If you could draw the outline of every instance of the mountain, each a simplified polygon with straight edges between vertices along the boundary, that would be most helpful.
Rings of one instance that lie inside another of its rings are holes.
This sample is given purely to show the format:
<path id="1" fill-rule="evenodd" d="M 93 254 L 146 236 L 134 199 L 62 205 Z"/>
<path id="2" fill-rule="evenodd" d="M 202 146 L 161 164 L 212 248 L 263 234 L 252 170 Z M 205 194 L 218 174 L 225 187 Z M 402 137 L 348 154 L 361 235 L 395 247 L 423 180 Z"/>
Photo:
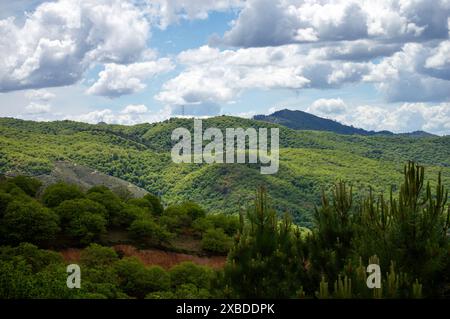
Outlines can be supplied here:
<path id="1" fill-rule="evenodd" d="M 128 126 L 102 124 L 94 125 L 69 121 L 37 122 L 0 117 L 0 174 L 52 175 L 61 162 L 71 165 L 82 165 L 89 172 L 97 172 L 118 178 L 162 197 L 164 206 L 186 200 L 198 202 L 212 212 L 236 213 L 253 201 L 256 186 L 265 185 L 269 192 L 273 205 L 279 212 L 290 212 L 298 223 L 308 225 L 315 205 L 320 203 L 320 194 L 338 180 L 345 180 L 351 183 L 356 195 L 365 193 L 370 185 L 378 192 L 402 181 L 403 165 L 409 160 L 415 160 L 427 167 L 427 176 L 434 181 L 440 171 L 445 184 L 450 186 L 450 137 L 440 137 L 432 136 L 419 138 L 400 135 L 344 135 L 331 132 L 294 130 L 281 125 L 254 120 L 227 116 L 218 116 L 203 121 L 203 130 L 215 126 L 224 132 L 226 128 L 280 128 L 280 167 L 278 173 L 273 175 L 261 175 L 259 164 L 177 164 L 172 161 L 170 153 L 172 147 L 171 134 L 174 129 L 182 127 L 193 132 L 193 120 L 176 118 L 157 123 Z"/>
<path id="2" fill-rule="evenodd" d="M 393 133 L 388 131 L 383 131 L 377 132 L 373 131 L 369 131 L 351 126 L 344 125 L 338 122 L 332 120 L 319 117 L 303 111 L 283 109 L 270 115 L 255 115 L 253 119 L 278 124 L 297 130 L 304 130 L 327 131 L 333 132 L 339 134 L 345 134 L 350 135 L 354 134 L 365 135 L 393 135 Z"/>

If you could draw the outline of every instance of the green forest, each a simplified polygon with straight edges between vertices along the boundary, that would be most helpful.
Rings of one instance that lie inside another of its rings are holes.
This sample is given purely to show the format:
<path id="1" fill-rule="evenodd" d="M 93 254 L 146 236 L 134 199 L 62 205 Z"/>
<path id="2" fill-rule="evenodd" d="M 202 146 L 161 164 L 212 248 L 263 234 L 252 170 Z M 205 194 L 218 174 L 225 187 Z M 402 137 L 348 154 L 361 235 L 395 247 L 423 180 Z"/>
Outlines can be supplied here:
<path id="1" fill-rule="evenodd" d="M 193 130 L 193 119 L 175 118 L 158 123 L 129 126 L 100 124 L 94 125 L 69 121 L 49 122 L 36 122 L 5 118 L 0 118 L 0 174 L 13 175 L 19 174 L 37 176 L 51 173 L 57 161 L 65 161 L 86 166 L 106 174 L 123 179 L 159 196 L 165 205 L 187 201 L 194 201 L 209 211 L 217 213 L 234 213 L 253 198 L 255 186 L 262 185 L 270 189 L 273 207 L 278 211 L 291 213 L 296 224 L 311 227 L 314 206 L 319 205 L 322 187 L 330 190 L 333 184 L 340 180 L 348 181 L 355 188 L 355 196 L 360 196 L 371 187 L 377 192 L 386 191 L 386 187 L 398 185 L 402 180 L 403 164 L 411 160 L 427 166 L 427 173 L 432 181 L 436 181 L 438 172 L 442 172 L 442 181 L 450 185 L 450 137 L 424 137 L 418 138 L 399 135 L 378 136 L 345 135 L 316 131 L 298 131 L 279 125 L 253 120 L 227 116 L 221 116 L 203 120 L 203 130 L 213 126 L 224 131 L 226 127 L 280 128 L 280 169 L 276 175 L 261 175 L 256 164 L 176 164 L 171 161 L 170 152 L 173 145 L 171 134 L 175 128 L 182 127 Z"/>
<path id="2" fill-rule="evenodd" d="M 450 208 L 447 204 L 448 192 L 442 183 L 440 173 L 433 185 L 425 179 L 425 168 L 411 162 L 404 167 L 403 180 L 396 193 L 390 188 L 387 196 L 377 195 L 372 191 L 360 199 L 354 198 L 352 188 L 344 182 L 337 182 L 330 192 L 323 191 L 321 201 L 312 214 L 314 226 L 309 230 L 293 224 L 289 213 L 281 217 L 271 205 L 270 190 L 260 186 L 256 191 L 253 204 L 237 214 L 209 214 L 196 203 L 189 202 L 163 207 L 158 197 L 149 194 L 141 198 L 121 197 L 105 187 L 96 186 L 85 192 L 76 186 L 63 183 L 52 184 L 41 191 L 41 183 L 33 178 L 22 176 L 2 179 L 0 185 L 0 298 L 262 298 L 438 298 L 450 296 L 450 242 L 449 238 Z M 224 268 L 216 269 L 185 261 L 168 269 L 157 266 L 146 266 L 137 258 L 123 256 L 108 245 L 108 233 L 118 229 L 124 230 L 132 243 L 139 247 L 161 247 L 171 249 L 170 239 L 187 233 L 201 239 L 202 251 L 211 254 L 227 254 Z M 80 289 L 67 289 L 66 284 L 66 264 L 57 250 L 67 245 L 83 247 L 79 261 L 82 272 L 82 284 Z M 382 283 L 380 288 L 369 289 L 366 284 L 368 264 L 378 264 L 382 270 Z"/>
<path id="3" fill-rule="evenodd" d="M 394 135 L 346 135 L 316 131 L 297 131 L 280 125 L 227 116 L 206 119 L 202 128 L 253 127 L 277 127 L 280 131 L 280 171 L 273 175 L 261 175 L 256 164 L 175 164 L 170 160 L 171 132 L 178 127 L 193 129 L 191 119 L 172 119 L 159 123 L 130 126 L 100 124 L 94 125 L 68 121 L 52 122 L 35 122 L 4 118 L 0 118 L 0 298 L 148 298 L 152 299 L 195 298 L 450 298 L 449 196 L 447 190 L 450 184 L 450 137 Z M 88 185 L 83 177 L 71 183 L 61 162 L 86 168 L 85 175 L 100 173 L 122 179 L 120 185 Z M 81 289 L 68 289 L 66 266 L 72 262 L 81 266 Z M 381 271 L 381 288 L 367 288 L 367 265 L 379 264 Z M 142 257 L 148 250 L 174 258 L 175 262 L 157 264 Z M 144 193 L 139 197 L 123 187 L 129 183 L 139 186 Z M 121 245 L 136 249 L 132 254 L 120 249 Z"/>

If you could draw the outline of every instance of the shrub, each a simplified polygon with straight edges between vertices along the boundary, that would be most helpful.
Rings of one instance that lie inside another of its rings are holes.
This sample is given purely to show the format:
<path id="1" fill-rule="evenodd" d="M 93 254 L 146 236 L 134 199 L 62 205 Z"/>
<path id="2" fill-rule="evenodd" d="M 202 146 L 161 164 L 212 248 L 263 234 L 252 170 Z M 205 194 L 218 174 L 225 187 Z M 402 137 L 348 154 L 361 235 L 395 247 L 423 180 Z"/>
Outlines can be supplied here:
<path id="1" fill-rule="evenodd" d="M 29 242 L 39 244 L 46 243 L 55 238 L 55 236 L 59 230 L 59 219 L 56 213 L 44 207 L 34 200 L 30 200 L 25 202 L 15 200 L 8 205 L 2 220 L 1 230 L 2 236 L 9 243 Z"/>
<path id="2" fill-rule="evenodd" d="M 102 215 L 83 211 L 79 214 L 70 219 L 66 227 L 67 234 L 74 238 L 79 240 L 81 244 L 88 244 L 95 240 L 99 239 L 100 235 L 106 231 L 106 219 Z"/>
<path id="3" fill-rule="evenodd" d="M 171 235 L 165 228 L 158 224 L 151 218 L 142 218 L 134 221 L 129 228 L 130 234 L 132 238 L 141 243 L 148 243 L 148 241 L 158 242 L 159 243 L 167 241 L 171 236 Z"/>
<path id="4" fill-rule="evenodd" d="M 232 246 L 232 241 L 231 237 L 227 236 L 221 228 L 217 228 L 215 229 L 210 229 L 206 231 L 203 235 L 202 240 L 202 249 L 213 253 L 226 254 Z"/>
<path id="5" fill-rule="evenodd" d="M 120 286 L 128 295 L 139 298 L 142 298 L 152 292 L 167 290 L 170 286 L 170 278 L 166 271 L 158 266 L 154 266 L 147 268 L 136 258 L 129 257 L 118 261 L 115 265 L 115 270 L 119 278 Z"/>
<path id="6" fill-rule="evenodd" d="M 148 217 L 148 213 L 143 208 L 131 205 L 129 205 L 122 208 L 117 215 L 113 218 L 112 223 L 115 226 L 129 227 L 134 220 L 138 219 L 142 219 L 146 217 Z"/>
<path id="7" fill-rule="evenodd" d="M 71 185 L 63 183 L 57 183 L 47 187 L 42 196 L 42 200 L 45 205 L 52 208 L 56 207 L 66 200 L 70 200 L 79 198 L 83 198 L 84 196 L 83 192 L 79 188 L 79 187 L 75 185 Z"/>
<path id="8" fill-rule="evenodd" d="M 152 208 L 152 213 L 156 216 L 161 216 L 163 213 L 164 209 L 161 203 L 159 198 L 154 195 L 150 194 L 146 194 L 143 198 L 144 199 L 150 203 Z"/>
<path id="9" fill-rule="evenodd" d="M 14 183 L 16 185 L 20 188 L 29 196 L 34 197 L 41 186 L 43 184 L 38 180 L 30 177 L 22 176 L 18 176 L 11 179 L 10 182 Z"/>
<path id="10" fill-rule="evenodd" d="M 120 198 L 111 191 L 105 187 L 94 187 L 89 190 L 87 194 L 87 198 L 102 205 L 102 206 L 106 208 L 107 214 L 108 215 L 107 219 L 112 222 L 116 216 L 118 216 L 123 208 L 123 204 Z"/>
<path id="11" fill-rule="evenodd" d="M 171 282 L 172 287 L 176 287 L 180 286 L 184 284 L 192 284 L 199 288 L 208 288 L 210 284 L 210 281 L 212 278 L 213 273 L 211 269 L 205 266 L 200 266 L 195 264 L 191 262 L 183 262 L 171 268 L 169 271 Z"/>
<path id="12" fill-rule="evenodd" d="M 90 212 L 88 213 L 99 215 L 105 218 L 108 216 L 107 212 L 104 206 L 100 204 L 89 199 L 75 199 L 73 200 L 67 200 L 61 203 L 55 210 L 61 218 L 62 223 L 68 222 L 74 218 L 78 215 L 83 212 Z"/>
<path id="13" fill-rule="evenodd" d="M 114 249 L 96 244 L 91 244 L 82 251 L 80 258 L 81 263 L 86 266 L 91 267 L 107 266 L 112 264 L 118 260 L 118 256 Z"/>

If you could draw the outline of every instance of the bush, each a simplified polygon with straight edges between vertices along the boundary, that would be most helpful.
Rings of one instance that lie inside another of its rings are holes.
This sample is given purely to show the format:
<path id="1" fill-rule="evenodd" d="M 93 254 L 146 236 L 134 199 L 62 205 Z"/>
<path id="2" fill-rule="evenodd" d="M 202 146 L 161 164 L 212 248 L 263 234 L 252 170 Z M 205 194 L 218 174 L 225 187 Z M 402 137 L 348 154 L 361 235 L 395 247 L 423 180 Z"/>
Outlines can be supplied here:
<path id="1" fill-rule="evenodd" d="M 114 249 L 96 244 L 91 244 L 82 251 L 80 258 L 80 262 L 84 265 L 91 267 L 107 266 L 112 264 L 118 260 L 118 256 Z"/>
<path id="2" fill-rule="evenodd" d="M 208 289 L 200 288 L 193 284 L 184 284 L 176 288 L 174 295 L 174 298 L 179 299 L 207 299 L 211 297 L 211 295 Z"/>
<path id="3" fill-rule="evenodd" d="M 22 176 L 18 176 L 11 179 L 10 182 L 14 183 L 16 185 L 20 188 L 29 196 L 34 197 L 39 189 L 42 185 L 42 183 L 38 180 L 30 177 Z"/>
<path id="4" fill-rule="evenodd" d="M 164 209 L 161 203 L 159 198 L 151 194 L 147 194 L 142 198 L 144 199 L 150 203 L 152 208 L 152 213 L 156 216 L 161 216 L 163 213 Z"/>
<path id="5" fill-rule="evenodd" d="M 137 258 L 129 257 L 118 261 L 114 267 L 119 278 L 120 286 L 128 295 L 139 298 L 142 298 L 152 292 L 168 290 L 170 286 L 170 278 L 166 271 L 158 266 L 154 266 L 146 268 Z"/>
<path id="6" fill-rule="evenodd" d="M 105 187 L 94 187 L 89 190 L 87 194 L 87 198 L 102 205 L 102 206 L 106 208 L 108 221 L 112 222 L 120 213 L 123 208 L 123 204 L 120 198 L 111 191 Z"/>
<path id="7" fill-rule="evenodd" d="M 239 228 L 239 217 L 234 215 L 216 214 L 210 214 L 205 217 L 195 220 L 192 225 L 195 230 L 200 233 L 203 233 L 212 228 L 222 228 L 227 235 L 231 236 L 235 234 Z"/>
<path id="8" fill-rule="evenodd" d="M 165 228 L 158 224 L 151 218 L 142 218 L 134 221 L 129 228 L 130 234 L 135 241 L 142 243 L 148 243 L 149 241 L 161 243 L 166 241 L 172 236 Z"/>
<path id="9" fill-rule="evenodd" d="M 6 241 L 8 243 L 14 244 L 22 242 L 29 242 L 37 244 L 47 243 L 55 238 L 55 236 L 59 230 L 59 219 L 56 213 L 44 207 L 34 200 L 30 200 L 25 202 L 15 200 L 8 205 L 2 220 L 1 229 L 2 236 Z"/>
<path id="10" fill-rule="evenodd" d="M 160 219 L 160 223 L 166 227 L 169 231 L 179 233 L 182 229 L 190 226 L 192 221 L 185 211 L 174 205 L 167 208 L 164 212 Z"/>
<path id="11" fill-rule="evenodd" d="M 58 183 L 47 187 L 42 196 L 42 201 L 46 206 L 51 208 L 56 207 L 66 200 L 70 200 L 79 198 L 83 198 L 84 196 L 83 192 L 79 188 L 79 187 L 75 185 L 71 185 L 63 183 Z"/>
<path id="12" fill-rule="evenodd" d="M 106 219 L 108 215 L 106 210 L 104 206 L 100 204 L 89 199 L 75 199 L 73 200 L 67 200 L 61 203 L 55 210 L 61 218 L 62 223 L 66 223 L 71 221 L 75 217 L 83 212 L 90 212 L 88 213 L 99 215 Z"/>
<path id="13" fill-rule="evenodd" d="M 149 216 L 147 212 L 143 208 L 131 205 L 129 205 L 124 207 L 119 211 L 118 215 L 113 218 L 112 223 L 115 226 L 129 227 L 132 223 L 134 221 L 137 219 L 141 219 L 145 218 Z"/>
<path id="14" fill-rule="evenodd" d="M 232 246 L 232 241 L 231 237 L 227 236 L 221 228 L 217 228 L 215 229 L 210 229 L 206 231 L 203 235 L 202 240 L 202 249 L 213 253 L 226 254 Z"/>
<path id="15" fill-rule="evenodd" d="M 199 288 L 203 288 L 207 289 L 209 288 L 213 273 L 211 269 L 205 266 L 200 266 L 195 264 L 191 262 L 183 262 L 171 268 L 169 271 L 171 281 L 171 285 L 175 288 L 184 284 L 192 284 Z"/>
<path id="16" fill-rule="evenodd" d="M 106 219 L 101 215 L 93 213 L 87 212 L 82 212 L 75 216 L 70 220 L 65 228 L 68 235 L 74 238 L 79 240 L 81 244 L 88 244 L 97 239 L 106 231 Z"/>

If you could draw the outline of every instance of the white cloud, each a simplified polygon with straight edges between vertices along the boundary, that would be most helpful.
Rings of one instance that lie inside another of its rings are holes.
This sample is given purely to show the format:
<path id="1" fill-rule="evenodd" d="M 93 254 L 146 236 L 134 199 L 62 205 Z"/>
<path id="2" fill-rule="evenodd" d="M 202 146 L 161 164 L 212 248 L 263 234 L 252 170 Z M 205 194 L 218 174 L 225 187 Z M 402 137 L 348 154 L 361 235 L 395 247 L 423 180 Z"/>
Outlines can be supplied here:
<path id="1" fill-rule="evenodd" d="M 142 114 L 148 112 L 148 108 L 145 105 L 141 104 L 139 105 L 129 105 L 124 108 L 121 112 L 123 114 Z"/>
<path id="2" fill-rule="evenodd" d="M 426 68 L 435 69 L 445 69 L 450 72 L 450 40 L 446 41 L 444 41 L 440 43 L 438 47 L 436 48 L 431 56 L 426 59 L 425 66 Z"/>
<path id="3" fill-rule="evenodd" d="M 125 65 L 121 65 L 113 63 L 106 64 L 104 70 L 99 73 L 99 78 L 86 92 L 90 94 L 112 97 L 118 97 L 122 95 L 136 93 L 147 87 L 144 81 L 159 74 L 172 70 L 174 66 L 169 58 L 163 58 L 155 61 L 142 62 Z"/>
<path id="4" fill-rule="evenodd" d="M 25 110 L 26 114 L 38 114 L 49 113 L 51 110 L 51 106 L 47 104 L 41 104 L 33 102 L 30 103 L 30 104 L 25 107 Z"/>
<path id="5" fill-rule="evenodd" d="M 326 118 L 333 119 L 347 125 L 351 125 L 368 130 L 380 131 L 384 130 L 388 130 L 396 133 L 409 132 L 420 130 L 442 135 L 449 133 L 450 127 L 450 103 L 431 104 L 421 103 L 405 103 L 397 107 L 385 107 L 370 105 L 364 105 L 352 106 L 348 105 L 341 99 L 321 99 L 314 102 L 307 110 L 313 114 Z"/>
<path id="6" fill-rule="evenodd" d="M 284 89 L 297 90 L 305 88 L 325 88 L 338 87 L 344 83 L 360 81 L 370 70 L 370 64 L 338 61 L 319 61 L 314 56 L 303 53 L 300 46 L 295 45 L 288 45 L 280 47 L 250 48 L 246 49 L 220 51 L 219 49 L 206 46 L 196 49 L 186 51 L 179 54 L 178 61 L 187 68 L 177 76 L 164 84 L 163 89 L 156 97 L 157 100 L 173 105 L 191 104 L 209 102 L 213 103 L 233 101 L 243 90 L 256 89 Z"/>
<path id="7" fill-rule="evenodd" d="M 55 98 L 55 94 L 43 89 L 39 90 L 30 90 L 25 93 L 25 97 L 31 100 L 36 101 L 40 101 L 47 102 Z"/>
<path id="8" fill-rule="evenodd" d="M 320 99 L 315 101 L 307 110 L 307 112 L 324 115 L 333 116 L 339 115 L 344 113 L 345 112 L 347 107 L 342 99 L 338 98 L 339 99 Z"/>
<path id="9" fill-rule="evenodd" d="M 80 80 L 83 74 L 92 63 L 99 62 L 129 63 L 139 58 L 146 49 L 150 26 L 140 11 L 128 1 L 86 0 L 75 1 L 67 0 L 43 3 L 27 16 L 23 24 L 16 24 L 13 18 L 8 18 L 0 21 L 0 91 L 4 92 L 22 89 L 70 85 Z"/>
<path id="10" fill-rule="evenodd" d="M 450 10 L 450 4 L 448 0 L 436 0 L 431 6 L 428 0 L 380 0 L 376 1 L 336 0 L 332 1 L 314 0 L 303 1 L 295 0 L 249 0 L 230 30 L 225 33 L 223 40 L 228 45 L 247 47 L 255 47 L 279 45 L 299 42 L 334 41 L 366 39 L 376 39 L 382 41 L 399 41 L 404 43 L 410 41 L 420 41 L 432 39 L 443 39 L 448 37 L 448 21 Z"/>
<path id="11" fill-rule="evenodd" d="M 83 114 L 65 116 L 65 119 L 84 122 L 94 124 L 101 122 L 104 122 L 110 124 L 133 125 L 141 123 L 146 123 L 159 122 L 169 118 L 171 114 L 171 109 L 167 107 L 155 112 L 150 112 L 145 105 L 128 105 L 122 110 L 118 112 L 108 109 L 97 110 Z"/>
<path id="12" fill-rule="evenodd" d="M 245 1 L 243 0 L 146 0 L 145 3 L 144 8 L 155 24 L 164 29 L 169 25 L 177 23 L 181 20 L 206 19 L 211 11 L 226 11 L 234 8 L 238 8 L 242 7 Z"/>
<path id="13" fill-rule="evenodd" d="M 396 53 L 392 56 L 384 59 L 378 64 L 372 67 L 372 71 L 367 75 L 363 77 L 365 81 L 377 83 L 379 89 L 386 97 L 388 101 L 393 102 L 403 101 L 408 102 L 441 101 L 445 101 L 449 99 L 450 85 L 450 64 L 442 54 L 447 48 L 446 41 L 436 48 L 426 46 L 422 44 L 414 43 L 406 44 L 401 51 Z"/>

